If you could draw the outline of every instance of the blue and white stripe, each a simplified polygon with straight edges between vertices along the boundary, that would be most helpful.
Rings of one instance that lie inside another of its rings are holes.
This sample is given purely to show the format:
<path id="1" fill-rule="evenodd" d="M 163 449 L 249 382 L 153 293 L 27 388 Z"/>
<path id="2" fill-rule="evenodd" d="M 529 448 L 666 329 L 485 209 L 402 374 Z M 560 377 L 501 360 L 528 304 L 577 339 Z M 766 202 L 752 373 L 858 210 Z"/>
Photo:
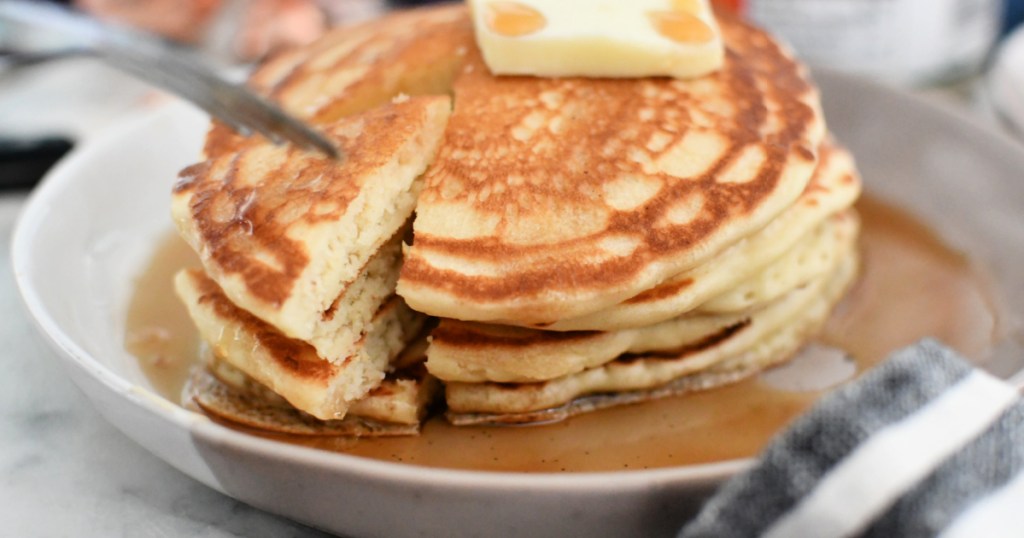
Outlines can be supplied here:
<path id="1" fill-rule="evenodd" d="M 899 353 L 874 371 L 823 399 L 766 450 L 757 466 L 726 484 L 680 534 L 681 538 L 763 536 L 767 538 L 873 536 L 934 536 L 953 537 L 1024 536 L 1024 409 L 1014 388 L 982 372 L 974 370 L 937 342 L 926 341 Z"/>

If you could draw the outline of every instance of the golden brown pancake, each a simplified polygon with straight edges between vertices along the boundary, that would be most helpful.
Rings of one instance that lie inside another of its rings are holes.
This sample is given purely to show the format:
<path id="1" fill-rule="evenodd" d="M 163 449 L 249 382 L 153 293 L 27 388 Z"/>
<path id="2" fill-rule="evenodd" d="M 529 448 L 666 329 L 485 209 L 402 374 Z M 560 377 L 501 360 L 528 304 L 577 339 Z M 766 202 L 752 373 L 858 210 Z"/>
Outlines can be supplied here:
<path id="1" fill-rule="evenodd" d="M 546 382 L 534 383 L 445 383 L 449 420 L 456 424 L 513 423 L 560 420 L 579 413 L 709 388 L 736 381 L 789 358 L 821 327 L 856 275 L 856 255 L 851 253 L 834 273 L 786 296 L 760 315 L 752 315 L 749 323 L 736 330 L 671 354 L 628 355 L 604 365 Z"/>
<path id="2" fill-rule="evenodd" d="M 381 383 L 391 362 L 419 332 L 424 318 L 409 309 L 399 297 L 393 296 L 376 312 L 362 337 L 351 354 L 340 361 L 330 362 L 319 356 L 310 344 L 284 336 L 273 327 L 233 304 L 212 279 L 195 268 L 179 271 L 175 278 L 176 291 L 187 308 L 202 338 L 212 349 L 215 355 L 287 400 L 292 406 L 321 420 L 342 419 L 351 405 L 362 398 Z"/>
<path id="3" fill-rule="evenodd" d="M 427 174 L 414 225 L 415 242 L 406 254 L 397 290 L 414 309 L 441 317 L 512 324 L 540 324 L 583 315 L 613 306 L 715 256 L 731 244 L 763 227 L 795 201 L 810 180 L 825 131 L 816 93 L 803 68 L 768 35 L 728 16 L 719 18 L 728 52 L 722 70 L 695 80 L 496 77 L 488 73 L 474 47 L 454 83 L 454 108 L 438 157 Z"/>
<path id="4" fill-rule="evenodd" d="M 686 316 L 642 328 L 603 332 L 595 331 L 554 332 L 510 326 L 455 320 L 443 318 L 431 335 L 427 366 L 431 373 L 444 381 L 473 382 L 493 381 L 518 383 L 550 380 L 604 364 L 623 354 L 678 349 L 711 338 L 745 324 L 749 317 L 742 313 L 734 315 Z"/>
<path id="5" fill-rule="evenodd" d="M 450 110 L 449 97 L 420 97 L 397 101 L 325 126 L 325 131 L 345 153 L 342 162 L 292 147 L 279 147 L 263 141 L 186 168 L 174 190 L 171 210 L 180 233 L 200 257 L 207 274 L 219 285 L 231 302 L 278 329 L 286 336 L 311 343 L 323 358 L 339 362 L 354 354 L 358 342 L 383 300 L 393 293 L 401 247 L 401 230 L 413 212 L 422 183 L 419 178 L 434 156 Z"/>
<path id="6" fill-rule="evenodd" d="M 675 276 L 658 286 L 611 307 L 591 314 L 543 325 L 544 330 L 616 330 L 648 326 L 690 312 L 718 296 L 725 294 L 778 260 L 823 221 L 853 204 L 861 192 L 861 182 L 851 155 L 832 141 L 826 141 L 819 150 L 819 164 L 810 182 L 796 202 L 760 230 L 741 240 L 710 260 Z"/>
<path id="7" fill-rule="evenodd" d="M 427 365 L 431 373 L 444 381 L 521 383 L 551 380 L 604 364 L 623 354 L 635 354 L 670 352 L 708 340 L 746 325 L 752 318 L 767 315 L 777 299 L 809 283 L 826 277 L 838 267 L 842 259 L 852 255 L 859 224 L 852 210 L 831 217 L 820 225 L 789 253 L 752 278 L 693 312 L 645 327 L 612 331 L 581 331 L 561 332 L 443 319 L 431 335 Z"/>

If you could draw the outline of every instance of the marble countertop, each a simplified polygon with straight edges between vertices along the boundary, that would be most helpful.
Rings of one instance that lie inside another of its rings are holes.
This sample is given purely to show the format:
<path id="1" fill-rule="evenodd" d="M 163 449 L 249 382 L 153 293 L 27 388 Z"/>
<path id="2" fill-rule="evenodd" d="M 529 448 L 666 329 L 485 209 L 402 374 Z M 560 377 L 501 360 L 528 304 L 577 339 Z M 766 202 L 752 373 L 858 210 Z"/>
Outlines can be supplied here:
<path id="1" fill-rule="evenodd" d="M 103 419 L 62 370 L 58 358 L 46 346 L 28 318 L 15 288 L 10 263 L 10 238 L 24 195 L 0 195 L 0 337 L 0 357 L 5 371 L 0 377 L 0 519 L 3 536 L 36 537 L 106 537 L 115 536 L 138 537 L 309 537 L 326 535 L 235 501 L 187 477 L 135 444 Z"/>

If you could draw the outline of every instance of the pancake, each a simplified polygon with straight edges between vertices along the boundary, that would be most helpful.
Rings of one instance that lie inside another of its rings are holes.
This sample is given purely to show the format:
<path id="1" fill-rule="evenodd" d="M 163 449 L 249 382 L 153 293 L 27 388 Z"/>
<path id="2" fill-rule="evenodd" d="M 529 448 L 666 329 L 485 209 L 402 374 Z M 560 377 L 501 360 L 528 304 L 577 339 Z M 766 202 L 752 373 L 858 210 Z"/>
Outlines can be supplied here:
<path id="1" fill-rule="evenodd" d="M 672 351 L 716 338 L 740 329 L 750 322 L 752 316 L 772 316 L 772 301 L 812 281 L 824 278 L 838 266 L 841 258 L 852 255 L 859 222 L 851 210 L 832 217 L 820 225 L 778 261 L 736 288 L 691 313 L 646 327 L 603 332 L 597 331 L 556 332 L 525 328 L 442 319 L 431 335 L 427 367 L 432 374 L 445 381 L 522 383 L 555 379 L 606 363 L 623 354 Z"/>
<path id="2" fill-rule="evenodd" d="M 690 312 L 710 300 L 725 293 L 754 276 L 783 255 L 824 220 L 852 205 L 861 192 L 861 182 L 851 155 L 831 140 L 821 146 L 819 165 L 798 201 L 760 230 L 741 240 L 717 256 L 700 265 L 675 276 L 658 286 L 611 307 L 592 314 L 543 325 L 544 330 L 615 330 L 647 326 Z"/>
<path id="3" fill-rule="evenodd" d="M 364 397 L 383 380 L 391 362 L 419 332 L 423 323 L 423 317 L 409 309 L 399 297 L 393 296 L 378 309 L 352 353 L 341 361 L 331 362 L 319 357 L 312 345 L 286 337 L 273 327 L 233 304 L 212 279 L 195 268 L 179 271 L 175 278 L 175 289 L 186 307 L 202 338 L 212 349 L 215 355 L 288 401 L 293 407 L 322 420 L 343 418 L 352 403 Z"/>
<path id="4" fill-rule="evenodd" d="M 339 163 L 312 152 L 258 143 L 184 169 L 172 195 L 172 214 L 182 236 L 199 255 L 207 274 L 217 283 L 231 302 L 278 329 L 285 336 L 311 343 L 322 358 L 340 362 L 355 354 L 358 342 L 384 298 L 392 294 L 399 264 L 401 229 L 411 216 L 422 184 L 420 177 L 434 156 L 450 110 L 449 97 L 421 97 L 397 101 L 325 126 L 325 132 L 339 145 L 345 157 Z"/>
<path id="5" fill-rule="evenodd" d="M 826 275 L 838 264 L 840 258 L 849 255 L 853 251 L 859 228 L 859 220 L 854 210 L 847 210 L 832 217 L 820 225 L 782 257 L 753 277 L 741 283 L 733 289 L 702 304 L 696 311 L 701 313 L 724 314 L 749 311 L 764 305 L 798 287 Z"/>
<path id="6" fill-rule="evenodd" d="M 749 324 L 721 339 L 715 340 L 672 354 L 626 356 L 601 366 L 546 382 L 515 384 L 489 383 L 446 383 L 446 394 L 449 420 L 457 424 L 531 422 L 541 420 L 555 420 L 587 411 L 699 389 L 705 389 L 739 379 L 790 357 L 821 327 L 856 275 L 856 255 L 843 257 L 840 267 L 834 273 L 789 294 L 771 307 L 771 314 L 753 315 Z"/>
<path id="7" fill-rule="evenodd" d="M 609 308 L 713 257 L 733 243 L 761 229 L 798 199 L 811 177 L 825 130 L 817 94 L 802 66 L 765 33 L 724 14 L 718 18 L 727 50 L 722 70 L 695 80 L 496 77 L 488 73 L 474 47 L 453 84 L 455 106 L 438 157 L 427 173 L 414 224 L 415 244 L 407 251 L 397 290 L 415 310 L 437 316 L 517 325 L 544 324 Z"/>
<path id="8" fill-rule="evenodd" d="M 718 316 L 714 315 L 681 317 L 644 328 L 605 332 L 552 332 L 509 326 L 466 322 L 444 318 L 431 334 L 427 365 L 429 371 L 443 381 L 517 383 L 550 380 L 604 364 L 623 354 L 676 349 L 694 344 L 741 327 L 749 321 L 746 314 Z"/>
<path id="9" fill-rule="evenodd" d="M 424 359 L 425 339 L 409 345 L 395 361 L 395 371 L 388 374 L 381 384 L 361 399 L 353 402 L 344 419 L 320 420 L 295 408 L 277 394 L 211 353 L 205 365 L 194 369 L 185 388 L 186 402 L 204 412 L 219 419 L 263 431 L 294 435 L 323 436 L 374 437 L 416 434 L 431 405 L 440 394 L 440 384 L 426 372 L 422 365 Z"/>
<path id="10" fill-rule="evenodd" d="M 248 85 L 259 93 L 268 96 L 291 114 L 317 125 L 324 124 L 383 105 L 397 95 L 448 95 L 453 77 L 461 65 L 466 51 L 473 42 L 472 25 L 462 5 L 447 6 L 396 12 L 358 25 L 335 28 L 311 44 L 280 52 L 261 64 L 250 77 Z M 232 152 L 252 142 L 216 120 L 208 133 L 204 149 L 205 156 L 213 157 Z"/>

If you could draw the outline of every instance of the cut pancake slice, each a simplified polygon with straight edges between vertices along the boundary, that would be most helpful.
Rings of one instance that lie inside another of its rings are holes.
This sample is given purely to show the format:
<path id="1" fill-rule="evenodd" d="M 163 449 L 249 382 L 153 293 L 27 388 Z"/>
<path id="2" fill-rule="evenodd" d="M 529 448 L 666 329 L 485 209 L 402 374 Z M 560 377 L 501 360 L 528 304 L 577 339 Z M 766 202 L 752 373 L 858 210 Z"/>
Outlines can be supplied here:
<path id="1" fill-rule="evenodd" d="M 474 47 L 453 85 L 455 107 L 440 152 L 427 174 L 414 225 L 415 242 L 406 255 L 397 290 L 415 310 L 441 317 L 515 325 L 538 325 L 604 310 L 709 260 L 730 245 L 764 227 L 797 200 L 813 174 L 825 132 L 817 94 L 804 68 L 767 34 L 727 15 L 718 18 L 728 53 L 720 71 L 694 80 L 497 77 L 490 75 Z"/>
<path id="2" fill-rule="evenodd" d="M 427 366 L 434 375 L 445 381 L 474 382 L 529 382 L 549 380 L 601 365 L 625 353 L 634 354 L 675 350 L 709 340 L 740 328 L 749 321 L 752 312 L 770 306 L 774 300 L 814 280 L 819 280 L 835 269 L 841 257 L 851 255 L 857 234 L 858 221 L 852 209 L 831 217 L 802 239 L 784 256 L 735 289 L 690 313 L 646 327 L 613 331 L 584 331 L 560 332 L 442 319 L 431 335 Z"/>
<path id="3" fill-rule="evenodd" d="M 713 340 L 673 354 L 628 355 L 604 365 L 547 382 L 522 384 L 478 383 L 447 383 L 446 390 L 449 419 L 456 424 L 529 422 L 560 419 L 583 412 L 699 389 L 703 389 L 734 381 L 770 365 L 787 359 L 819 329 L 856 275 L 857 263 L 856 255 L 852 253 L 844 258 L 834 273 L 789 294 L 771 306 L 753 315 L 749 324 L 721 339 Z"/>
<path id="4" fill-rule="evenodd" d="M 338 361 L 330 362 L 318 356 L 314 348 L 307 343 L 284 336 L 273 327 L 233 304 L 214 281 L 196 269 L 185 269 L 176 274 L 175 286 L 202 338 L 213 350 L 216 355 L 285 399 L 294 407 L 322 420 L 343 418 L 351 405 L 380 384 L 391 362 L 419 332 L 423 323 L 423 317 L 409 309 L 399 297 L 393 296 L 378 309 L 352 353 Z"/>
<path id="5" fill-rule="evenodd" d="M 399 232 L 373 256 L 356 278 L 342 292 L 321 316 L 307 340 L 316 350 L 318 355 L 329 360 L 336 360 L 346 357 L 357 344 L 379 308 L 385 300 L 393 295 L 401 262 L 402 245 L 405 233 Z"/>
<path id="6" fill-rule="evenodd" d="M 184 169 L 173 193 L 172 212 L 179 231 L 199 256 L 206 271 L 233 303 L 277 328 L 283 335 L 313 344 L 322 358 L 340 362 L 355 353 L 355 344 L 381 299 L 391 294 L 399 266 L 400 230 L 412 215 L 421 186 L 420 178 L 435 155 L 451 108 L 448 96 L 405 99 L 331 124 L 324 130 L 338 145 L 345 158 L 335 162 L 319 154 L 265 143 L 252 145 Z"/>
<path id="7" fill-rule="evenodd" d="M 861 192 L 861 182 L 850 154 L 831 140 L 821 146 L 819 164 L 809 184 L 794 204 L 762 229 L 743 239 L 705 263 L 677 275 L 658 286 L 611 307 L 589 315 L 557 321 L 543 326 L 545 330 L 565 331 L 576 330 L 614 330 L 647 326 L 680 316 L 725 293 L 754 276 L 782 256 L 823 221 L 853 204 Z"/>
<path id="8" fill-rule="evenodd" d="M 417 434 L 432 404 L 440 394 L 441 386 L 423 367 L 425 339 L 409 346 L 395 362 L 395 369 L 374 389 L 361 399 L 353 402 L 344 419 L 321 420 L 297 409 L 271 390 L 211 353 L 206 366 L 195 367 L 185 388 L 186 400 L 208 414 L 225 421 L 264 431 L 291 435 L 376 437 Z"/>

